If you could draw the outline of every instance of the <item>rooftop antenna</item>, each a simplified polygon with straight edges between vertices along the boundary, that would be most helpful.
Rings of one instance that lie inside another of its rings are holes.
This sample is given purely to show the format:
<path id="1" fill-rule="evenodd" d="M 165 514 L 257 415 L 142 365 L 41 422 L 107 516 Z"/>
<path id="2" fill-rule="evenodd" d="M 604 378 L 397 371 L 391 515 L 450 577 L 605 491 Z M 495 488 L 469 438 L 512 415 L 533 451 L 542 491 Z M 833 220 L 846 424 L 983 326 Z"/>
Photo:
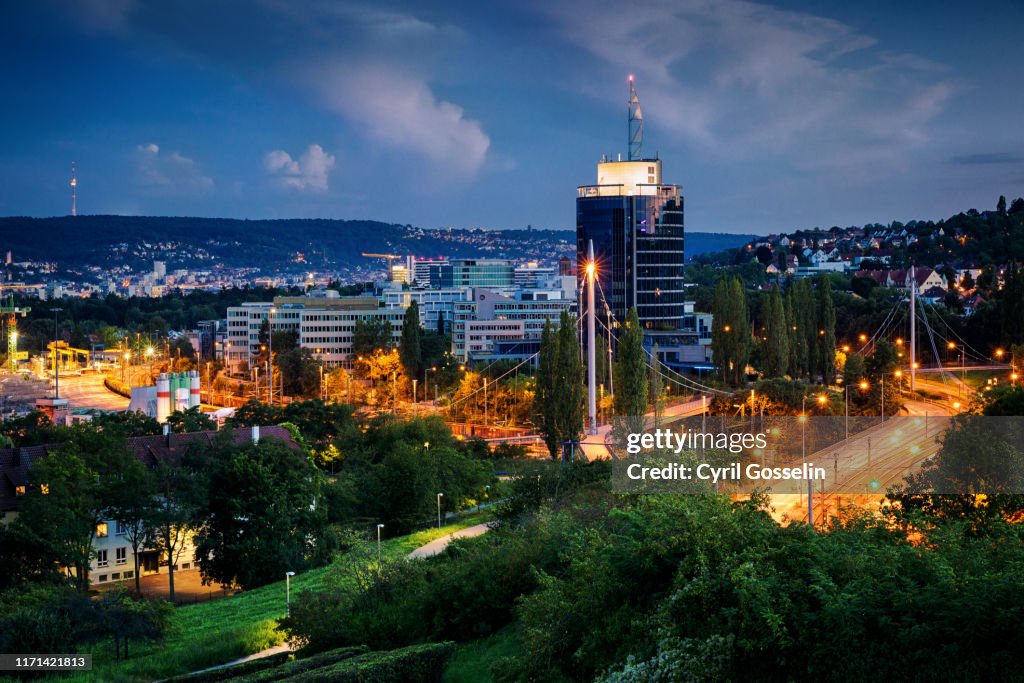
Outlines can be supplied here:
<path id="1" fill-rule="evenodd" d="M 77 182 L 75 174 L 75 162 L 72 160 L 72 170 L 70 183 L 71 193 L 71 215 L 76 217 L 76 190 Z"/>
<path id="2" fill-rule="evenodd" d="M 629 142 L 628 157 L 629 161 L 641 159 L 641 155 L 643 135 L 643 120 L 639 100 L 634 85 L 634 78 L 632 74 L 629 77 L 630 98 L 628 104 L 628 136 Z"/>

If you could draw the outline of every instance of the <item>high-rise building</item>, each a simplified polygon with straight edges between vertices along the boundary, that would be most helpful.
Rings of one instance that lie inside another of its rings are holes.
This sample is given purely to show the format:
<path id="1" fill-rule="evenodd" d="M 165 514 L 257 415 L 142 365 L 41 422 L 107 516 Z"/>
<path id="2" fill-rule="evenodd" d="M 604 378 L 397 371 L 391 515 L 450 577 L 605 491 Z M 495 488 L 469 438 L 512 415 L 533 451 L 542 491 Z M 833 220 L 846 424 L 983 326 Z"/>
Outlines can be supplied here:
<path id="1" fill-rule="evenodd" d="M 661 159 L 641 157 L 642 121 L 637 97 L 630 78 L 629 120 L 630 124 L 629 151 L 627 160 L 602 158 L 597 167 L 597 184 L 577 187 L 577 260 L 582 263 L 586 258 L 588 242 L 593 241 L 597 273 L 595 303 L 599 312 L 608 304 L 616 321 L 624 321 L 629 308 L 636 307 L 642 327 L 647 330 L 675 331 L 683 326 L 685 312 L 683 279 L 684 269 L 684 229 L 682 188 L 677 185 L 663 183 Z"/>
<path id="2" fill-rule="evenodd" d="M 492 288 L 513 287 L 515 278 L 514 267 L 512 261 L 500 259 L 459 259 L 450 261 L 441 265 L 438 275 L 439 279 L 437 283 L 431 282 L 432 286 L 445 288 L 456 287 L 477 287 Z"/>

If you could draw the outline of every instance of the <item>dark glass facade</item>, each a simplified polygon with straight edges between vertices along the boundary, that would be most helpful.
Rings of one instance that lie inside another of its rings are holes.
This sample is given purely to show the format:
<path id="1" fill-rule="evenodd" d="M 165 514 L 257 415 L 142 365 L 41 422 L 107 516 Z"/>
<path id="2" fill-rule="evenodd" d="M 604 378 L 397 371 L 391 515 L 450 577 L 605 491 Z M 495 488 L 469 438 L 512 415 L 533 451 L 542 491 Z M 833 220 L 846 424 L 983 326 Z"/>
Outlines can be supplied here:
<path id="1" fill-rule="evenodd" d="M 671 185 L 639 186 L 636 194 L 616 194 L 616 188 L 608 186 L 586 186 L 579 188 L 577 202 L 577 253 L 580 264 L 586 260 L 588 240 L 592 240 L 598 272 L 595 303 L 599 312 L 608 303 L 616 320 L 624 321 L 629 308 L 635 306 L 642 326 L 651 330 L 677 330 L 683 327 L 685 294 L 683 286 L 684 254 L 684 206 L 679 186 Z M 584 286 L 582 304 L 586 305 L 586 291 Z"/>

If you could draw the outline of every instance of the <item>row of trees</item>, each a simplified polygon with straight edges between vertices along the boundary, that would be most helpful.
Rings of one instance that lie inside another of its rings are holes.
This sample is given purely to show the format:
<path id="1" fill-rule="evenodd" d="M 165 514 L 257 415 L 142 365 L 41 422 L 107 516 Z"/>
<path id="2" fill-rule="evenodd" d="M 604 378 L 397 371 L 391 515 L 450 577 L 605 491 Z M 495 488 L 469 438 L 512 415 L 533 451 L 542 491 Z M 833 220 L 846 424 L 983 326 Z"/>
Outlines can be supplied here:
<path id="1" fill-rule="evenodd" d="M 798 279 L 790 283 L 784 295 L 777 287 L 761 297 L 758 323 L 752 327 L 750 307 L 743 283 L 739 278 L 726 276 L 718 280 L 713 301 L 712 351 L 722 379 L 735 385 L 742 382 L 749 363 L 756 361 L 764 377 L 785 377 L 817 379 L 830 385 L 836 377 L 836 310 L 833 300 L 831 280 L 826 276 L 819 277 L 814 286 L 809 279 Z M 754 336 L 754 329 L 761 333 Z"/>

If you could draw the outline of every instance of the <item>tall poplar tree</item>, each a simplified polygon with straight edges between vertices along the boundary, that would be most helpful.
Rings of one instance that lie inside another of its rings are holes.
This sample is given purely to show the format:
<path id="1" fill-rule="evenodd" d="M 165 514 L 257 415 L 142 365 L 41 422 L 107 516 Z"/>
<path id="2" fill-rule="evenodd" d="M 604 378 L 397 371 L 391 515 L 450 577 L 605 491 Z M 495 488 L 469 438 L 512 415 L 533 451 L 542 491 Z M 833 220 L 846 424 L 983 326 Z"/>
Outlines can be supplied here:
<path id="1" fill-rule="evenodd" d="M 835 353 L 836 341 L 835 334 L 836 318 L 831 289 L 831 280 L 823 274 L 818 281 L 817 295 L 818 337 L 818 353 L 819 371 L 825 384 L 829 385 L 833 383 L 836 375 L 835 360 Z"/>
<path id="2" fill-rule="evenodd" d="M 399 355 L 407 376 L 411 379 L 419 379 L 422 367 L 421 328 L 417 302 L 413 300 L 407 309 L 404 317 L 399 348 Z"/>
<path id="3" fill-rule="evenodd" d="M 581 357 L 581 350 L 578 344 L 576 319 L 564 310 L 561 315 L 558 335 L 556 366 L 555 407 L 555 425 L 561 440 L 558 447 L 560 452 L 561 442 L 578 441 L 583 432 L 585 413 L 585 388 L 584 369 Z"/>
<path id="4" fill-rule="evenodd" d="M 785 307 L 779 290 L 775 287 L 769 295 L 765 307 L 766 318 L 765 325 L 765 374 L 769 377 L 781 377 L 787 374 L 790 359 L 789 336 Z"/>

